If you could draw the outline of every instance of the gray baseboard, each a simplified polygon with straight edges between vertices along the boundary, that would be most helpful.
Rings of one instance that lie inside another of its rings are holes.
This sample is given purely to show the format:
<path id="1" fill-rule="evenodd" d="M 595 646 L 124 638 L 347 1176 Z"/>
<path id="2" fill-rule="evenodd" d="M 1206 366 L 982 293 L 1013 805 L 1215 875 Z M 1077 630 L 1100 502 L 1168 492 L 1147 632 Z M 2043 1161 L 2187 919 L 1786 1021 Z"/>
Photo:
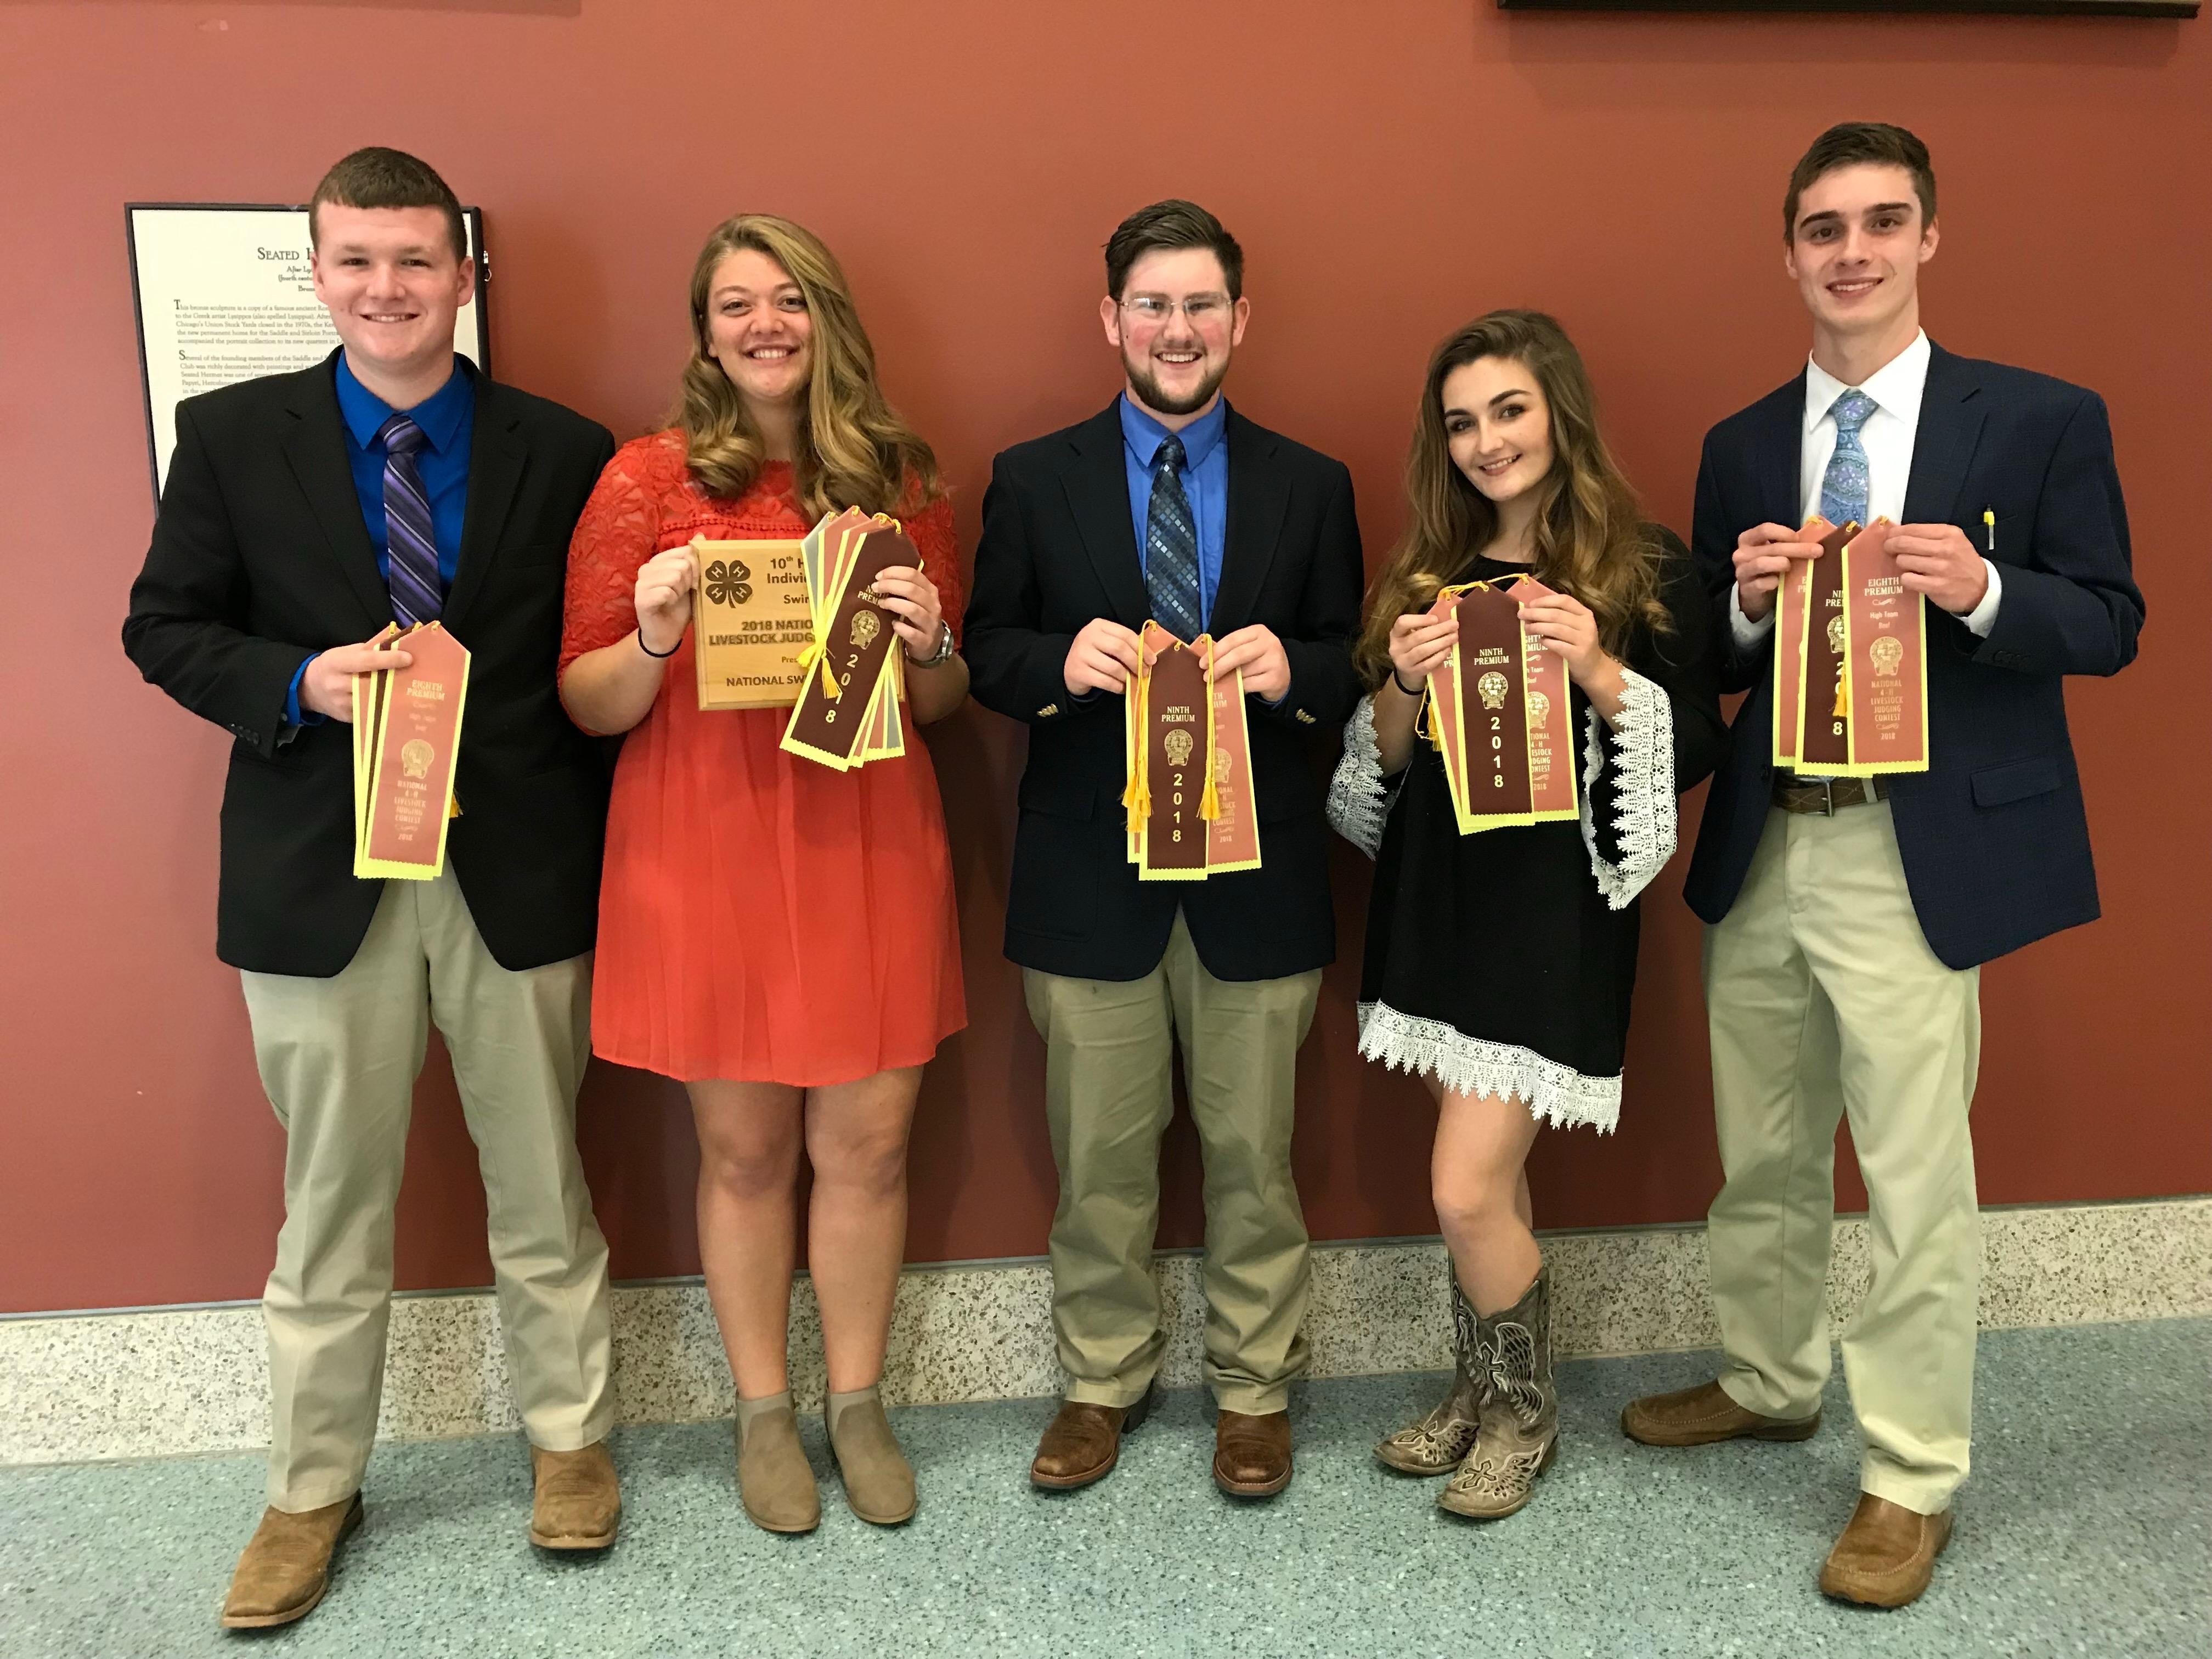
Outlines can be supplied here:
<path id="1" fill-rule="evenodd" d="M 70 1462 L 257 1448 L 268 1442 L 266 1356 L 258 1306 L 241 1304 L 0 1319 L 0 1463 Z M 1981 1320 L 1990 1328 L 2212 1315 L 2212 1198 L 1993 1209 L 1985 1212 Z M 891 1403 L 939 1403 L 1054 1395 L 1060 1384 L 1048 1327 L 1049 1272 L 1040 1259 L 912 1267 L 900 1283 L 884 1386 Z M 1715 1346 L 1701 1227 L 1549 1233 L 1542 1239 L 1555 1284 L 1555 1346 L 1564 1358 L 1686 1350 Z M 1433 1370 L 1449 1364 L 1444 1252 L 1434 1238 L 1316 1245 L 1308 1333 L 1316 1376 Z M 495 1304 L 489 1291 L 405 1296 L 395 1299 L 380 1435 L 425 1438 L 515 1428 Z M 695 1279 L 618 1286 L 613 1310 L 619 1413 L 623 1422 L 689 1422 L 730 1414 L 733 1389 L 703 1287 Z M 1161 1381 L 1171 1387 L 1199 1382 L 1202 1312 L 1196 1256 L 1180 1252 L 1158 1261 L 1170 1340 Z M 818 1402 L 823 1389 L 818 1322 L 810 1285 L 800 1279 L 792 1310 L 793 1389 L 801 1405 Z M 1863 1292 L 1869 1269 L 1866 1221 L 1839 1220 L 1828 1293 L 1839 1325 Z"/>

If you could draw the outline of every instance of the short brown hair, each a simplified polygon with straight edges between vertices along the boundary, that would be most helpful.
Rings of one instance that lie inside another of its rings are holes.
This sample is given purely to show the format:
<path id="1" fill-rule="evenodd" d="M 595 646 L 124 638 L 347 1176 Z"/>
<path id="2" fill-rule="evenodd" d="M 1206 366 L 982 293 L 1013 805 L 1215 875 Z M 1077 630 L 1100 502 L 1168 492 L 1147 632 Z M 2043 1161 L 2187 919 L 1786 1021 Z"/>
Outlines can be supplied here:
<path id="1" fill-rule="evenodd" d="M 392 149 L 370 146 L 355 150 L 333 165 L 318 185 L 308 204 L 311 246 L 318 239 L 317 210 L 324 203 L 359 209 L 434 208 L 444 212 L 456 260 L 466 256 L 468 243 L 459 199 L 436 171 L 414 155 Z"/>
<path id="2" fill-rule="evenodd" d="M 1835 170 L 1856 165 L 1896 166 L 1909 172 L 1922 210 L 1923 228 L 1935 221 L 1936 211 L 1936 182 L 1927 147 L 1915 134 L 1902 127 L 1883 123 L 1851 122 L 1835 125 L 1819 136 L 1797 163 L 1790 177 L 1784 210 L 1785 245 L 1794 241 L 1795 222 L 1802 191 L 1820 178 Z"/>
<path id="3" fill-rule="evenodd" d="M 1104 250 L 1109 295 L 1119 301 L 1132 268 L 1143 255 L 1157 251 L 1200 247 L 1212 252 L 1220 262 L 1231 300 L 1241 299 L 1243 264 L 1241 246 L 1212 214 L 1192 202 L 1175 198 L 1143 207 L 1123 220 L 1109 240 Z"/>

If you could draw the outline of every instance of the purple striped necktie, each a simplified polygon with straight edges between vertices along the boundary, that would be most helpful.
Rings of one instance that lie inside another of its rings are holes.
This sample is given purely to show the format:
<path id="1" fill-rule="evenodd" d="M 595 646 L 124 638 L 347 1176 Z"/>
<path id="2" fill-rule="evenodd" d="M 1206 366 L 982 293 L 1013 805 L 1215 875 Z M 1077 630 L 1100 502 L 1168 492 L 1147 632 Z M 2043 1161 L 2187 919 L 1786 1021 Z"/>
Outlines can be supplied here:
<path id="1" fill-rule="evenodd" d="M 429 505 L 416 463 L 416 454 L 428 441 L 421 428 L 405 413 L 394 413 L 377 431 L 386 450 L 383 489 L 388 547 L 386 581 L 396 619 L 404 627 L 436 619 L 443 608 L 442 584 Z"/>

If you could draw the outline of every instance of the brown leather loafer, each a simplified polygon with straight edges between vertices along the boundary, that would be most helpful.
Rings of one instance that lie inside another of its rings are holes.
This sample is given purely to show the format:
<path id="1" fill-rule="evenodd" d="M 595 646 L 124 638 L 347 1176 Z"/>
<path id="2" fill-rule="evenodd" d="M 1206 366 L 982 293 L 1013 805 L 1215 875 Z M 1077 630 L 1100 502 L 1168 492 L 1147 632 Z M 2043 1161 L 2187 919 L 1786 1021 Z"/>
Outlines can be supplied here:
<path id="1" fill-rule="evenodd" d="M 238 1561 L 221 1615 L 222 1627 L 237 1629 L 272 1628 L 301 1620 L 319 1604 L 328 1587 L 331 1561 L 338 1545 L 361 1524 L 364 1510 L 359 1492 L 340 1503 L 294 1514 L 269 1507 Z"/>
<path id="2" fill-rule="evenodd" d="M 1869 1493 L 1862 1493 L 1853 1515 L 1826 1559 L 1820 1577 L 1820 1589 L 1831 1597 L 1883 1608 L 1899 1607 L 1915 1600 L 1929 1587 L 1936 1558 L 1946 1548 L 1953 1532 L 1950 1511 L 1925 1516 Z"/>
<path id="3" fill-rule="evenodd" d="M 1291 1436 L 1286 1411 L 1254 1416 L 1223 1410 L 1217 1414 L 1216 1449 L 1212 1466 L 1212 1477 L 1222 1491 L 1238 1497 L 1269 1497 L 1283 1490 L 1292 1475 Z"/>
<path id="4" fill-rule="evenodd" d="M 621 1511 L 618 1482 L 607 1444 L 604 1440 L 574 1451 L 553 1451 L 531 1447 L 534 1487 L 533 1504 L 528 1534 L 530 1542 L 539 1547 L 559 1550 L 597 1550 L 609 1547 L 615 1539 Z"/>
<path id="5" fill-rule="evenodd" d="M 1150 1387 L 1133 1406 L 1124 1408 L 1066 1400 L 1041 1438 L 1030 1473 L 1034 1485 L 1048 1490 L 1073 1490 L 1093 1483 L 1111 1471 L 1117 1463 L 1121 1436 L 1137 1428 L 1148 1414 L 1154 1399 Z"/>
<path id="6" fill-rule="evenodd" d="M 1743 1437 L 1792 1443 L 1811 1437 L 1820 1428 L 1821 1415 L 1818 1410 L 1805 1419 L 1789 1419 L 1767 1417 L 1740 1407 L 1715 1381 L 1688 1389 L 1644 1397 L 1632 1401 L 1622 1412 L 1621 1426 L 1627 1437 L 1647 1445 L 1672 1448 L 1702 1445 Z"/>

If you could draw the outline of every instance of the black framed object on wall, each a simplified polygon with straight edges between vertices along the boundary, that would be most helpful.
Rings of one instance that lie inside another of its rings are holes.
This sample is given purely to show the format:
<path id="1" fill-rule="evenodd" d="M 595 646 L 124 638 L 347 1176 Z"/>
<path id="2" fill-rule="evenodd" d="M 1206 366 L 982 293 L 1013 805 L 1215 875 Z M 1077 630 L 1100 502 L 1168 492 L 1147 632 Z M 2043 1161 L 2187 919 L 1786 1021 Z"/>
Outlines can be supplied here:
<path id="1" fill-rule="evenodd" d="M 1497 0 L 1498 9 L 1518 10 L 1695 13 L 1997 15 L 2124 17 L 2185 19 L 2197 16 L 2201 0 Z"/>

